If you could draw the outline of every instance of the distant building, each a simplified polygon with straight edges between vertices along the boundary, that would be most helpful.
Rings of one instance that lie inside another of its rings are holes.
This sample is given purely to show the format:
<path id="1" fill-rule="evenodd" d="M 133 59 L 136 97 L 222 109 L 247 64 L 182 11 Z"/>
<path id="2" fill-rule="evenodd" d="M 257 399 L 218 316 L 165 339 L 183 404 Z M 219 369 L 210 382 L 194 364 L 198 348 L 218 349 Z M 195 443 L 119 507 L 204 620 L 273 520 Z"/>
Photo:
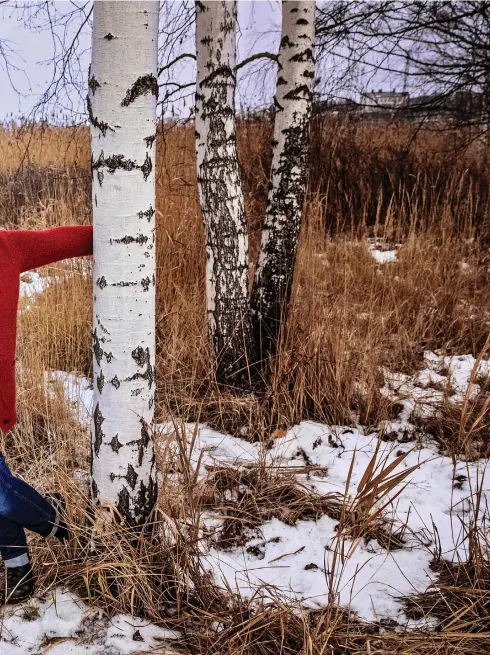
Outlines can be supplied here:
<path id="1" fill-rule="evenodd" d="M 362 95 L 361 101 L 364 111 L 369 113 L 378 112 L 394 111 L 405 108 L 409 105 L 410 96 L 408 92 L 385 91 L 381 90 L 368 92 Z"/>

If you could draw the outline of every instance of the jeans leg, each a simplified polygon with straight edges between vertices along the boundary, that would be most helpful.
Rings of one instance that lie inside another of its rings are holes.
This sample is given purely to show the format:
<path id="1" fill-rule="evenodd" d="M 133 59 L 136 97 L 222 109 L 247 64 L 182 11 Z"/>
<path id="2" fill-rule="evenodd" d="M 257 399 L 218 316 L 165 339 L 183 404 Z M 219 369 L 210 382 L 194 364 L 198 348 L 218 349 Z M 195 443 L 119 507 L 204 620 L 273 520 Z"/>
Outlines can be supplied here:
<path id="1" fill-rule="evenodd" d="M 55 533 L 58 520 L 56 511 L 49 501 L 44 498 L 32 487 L 20 479 L 12 475 L 2 454 L 0 457 L 0 516 L 16 523 L 22 527 L 46 537 Z M 0 536 L 1 534 L 2 524 L 0 524 Z M 4 541 L 0 537 L 0 542 Z"/>
<path id="2" fill-rule="evenodd" d="M 6 518 L 0 516 L 0 553 L 4 562 L 6 567 L 14 567 L 23 566 L 29 562 L 28 550 L 26 537 L 24 529 L 17 523 Z"/>

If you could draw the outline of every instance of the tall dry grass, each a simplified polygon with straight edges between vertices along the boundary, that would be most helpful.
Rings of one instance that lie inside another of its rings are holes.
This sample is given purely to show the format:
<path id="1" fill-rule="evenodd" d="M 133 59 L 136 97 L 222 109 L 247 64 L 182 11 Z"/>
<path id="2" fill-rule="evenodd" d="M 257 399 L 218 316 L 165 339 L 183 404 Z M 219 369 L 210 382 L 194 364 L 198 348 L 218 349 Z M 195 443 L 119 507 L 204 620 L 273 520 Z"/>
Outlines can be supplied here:
<path id="1" fill-rule="evenodd" d="M 191 127 L 173 127 L 158 137 L 157 220 L 158 241 L 157 318 L 158 419 L 200 420 L 234 434 L 246 427 L 249 437 L 267 443 L 273 431 L 309 417 L 327 422 L 376 424 L 397 410 L 380 393 L 383 367 L 405 372 L 417 371 L 425 349 L 477 354 L 484 348 L 490 328 L 490 254 L 488 248 L 489 173 L 462 144 L 462 134 L 426 129 L 415 134 L 405 125 L 356 124 L 316 119 L 312 136 L 310 183 L 290 314 L 267 391 L 243 398 L 219 390 L 213 378 L 204 307 L 204 241 L 196 195 L 193 134 Z M 142 543 L 122 526 L 103 538 L 103 555 L 91 556 L 84 524 L 87 500 L 88 436 L 68 408 L 61 387 L 45 393 L 44 370 L 55 369 L 90 374 L 91 282 L 85 264 L 56 265 L 43 272 L 55 279 L 44 293 L 25 302 L 19 317 L 19 423 L 2 445 L 15 469 L 44 491 L 61 487 L 70 499 L 69 513 L 76 535 L 68 550 L 47 548 L 44 543 L 33 541 L 38 571 L 44 586 L 62 578 L 87 598 L 111 610 L 140 612 L 183 629 L 186 646 L 193 652 L 229 654 L 350 652 L 419 654 L 487 652 L 482 631 L 445 630 L 443 635 L 398 635 L 360 624 L 332 607 L 320 613 L 297 614 L 280 599 L 258 610 L 215 589 L 200 564 L 201 516 L 214 503 L 195 483 L 184 441 L 180 435 L 157 452 L 160 471 L 179 471 L 176 479 L 167 476 L 152 539 Z M 22 130 L 12 126 L 0 131 L 0 224 L 6 227 L 42 227 L 91 221 L 89 130 L 46 127 Z M 247 118 L 240 121 L 239 147 L 253 258 L 257 251 L 268 186 L 271 125 Z M 254 481 L 261 510 L 285 498 L 294 504 L 305 502 L 300 490 L 265 474 Z M 432 434 L 453 435 L 444 448 L 457 452 L 472 437 L 456 427 L 466 418 L 443 413 Z M 402 246 L 396 262 L 379 266 L 368 252 L 367 237 Z M 166 615 L 168 606 L 179 609 L 174 619 Z M 243 506 L 233 514 L 241 521 Z M 306 504 L 306 511 L 321 511 Z"/>

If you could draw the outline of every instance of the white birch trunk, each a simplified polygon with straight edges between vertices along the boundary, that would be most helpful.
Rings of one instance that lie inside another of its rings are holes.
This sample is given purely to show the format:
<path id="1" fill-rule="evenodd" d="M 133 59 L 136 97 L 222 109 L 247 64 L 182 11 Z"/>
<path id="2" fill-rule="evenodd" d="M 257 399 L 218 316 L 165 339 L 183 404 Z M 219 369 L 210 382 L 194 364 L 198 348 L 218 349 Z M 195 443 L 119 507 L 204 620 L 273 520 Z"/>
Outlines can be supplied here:
<path id="1" fill-rule="evenodd" d="M 307 178 L 309 135 L 314 82 L 315 0 L 282 1 L 282 36 L 278 62 L 279 66 L 275 99 L 275 117 L 273 154 L 267 210 L 253 288 L 251 302 L 254 330 L 258 350 L 264 358 L 275 351 L 282 321 L 285 315 L 290 298 Z"/>
<path id="2" fill-rule="evenodd" d="M 217 377 L 221 382 L 238 381 L 239 377 L 246 378 L 247 354 L 250 342 L 248 299 L 248 237 L 236 144 L 235 88 L 236 84 L 236 2 L 229 0 L 207 0 L 196 4 L 196 30 L 197 78 L 195 116 L 197 167 L 197 175 L 201 209 L 206 235 L 206 277 L 208 321 L 217 364 Z"/>
<path id="3" fill-rule="evenodd" d="M 132 1 L 96 0 L 94 4 L 92 58 L 87 101 L 91 125 L 94 233 L 94 316 L 93 339 L 94 369 L 94 409 L 92 433 L 92 494 L 97 503 L 109 510 L 115 507 L 130 524 L 140 524 L 146 520 L 155 503 L 157 490 L 154 456 L 149 429 L 153 421 L 155 385 L 155 137 L 156 130 L 158 18 L 160 2 L 148 0 Z"/>

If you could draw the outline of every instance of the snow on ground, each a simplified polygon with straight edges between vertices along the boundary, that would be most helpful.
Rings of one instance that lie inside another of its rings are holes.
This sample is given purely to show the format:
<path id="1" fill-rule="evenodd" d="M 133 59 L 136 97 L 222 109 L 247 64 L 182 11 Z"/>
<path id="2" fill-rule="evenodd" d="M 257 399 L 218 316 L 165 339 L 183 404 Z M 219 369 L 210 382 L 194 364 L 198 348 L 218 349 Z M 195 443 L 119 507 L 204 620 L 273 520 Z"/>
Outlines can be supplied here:
<path id="1" fill-rule="evenodd" d="M 482 378 L 490 378 L 490 360 L 483 360 L 479 362 L 471 355 L 453 356 L 443 356 L 427 350 L 424 357 L 424 367 L 416 374 L 411 376 L 386 370 L 382 371 L 386 385 L 379 391 L 392 400 L 400 404 L 403 408 L 396 420 L 385 426 L 387 432 L 404 427 L 408 431 L 413 430 L 414 426 L 409 420 L 419 417 L 426 418 L 437 413 L 439 407 L 444 403 L 463 403 L 466 397 L 473 399 L 482 391 L 478 381 Z"/>
<path id="2" fill-rule="evenodd" d="M 388 247 L 384 242 L 371 239 L 369 242 L 369 250 L 372 256 L 376 262 L 381 264 L 394 262 L 397 261 L 397 255 L 398 249 L 402 246 L 397 245 L 393 248 Z"/>
<path id="3" fill-rule="evenodd" d="M 387 250 L 385 251 L 377 249 L 371 249 L 371 256 L 375 259 L 377 263 L 384 263 L 395 262 L 397 259 L 397 250 Z"/>
<path id="4" fill-rule="evenodd" d="M 483 493 L 482 507 L 486 510 L 490 499 L 490 481 L 486 460 L 453 462 L 439 453 L 438 446 L 416 430 L 410 421 L 415 414 L 426 415 L 436 412 L 440 401 L 462 403 L 467 393 L 471 398 L 481 390 L 476 381 L 490 374 L 490 361 L 477 362 L 472 356 L 443 356 L 427 351 L 423 369 L 413 376 L 384 371 L 385 385 L 381 391 L 403 407 L 398 419 L 369 433 L 362 427 L 329 426 L 306 420 L 275 439 L 271 448 L 265 451 L 241 438 L 219 433 L 204 425 L 186 424 L 185 429 L 189 444 L 194 443 L 190 459 L 202 480 L 213 466 L 247 467 L 261 462 L 296 473 L 301 484 L 319 494 L 340 493 L 354 499 L 364 471 L 374 456 L 380 436 L 390 434 L 390 441 L 382 442 L 377 457 L 388 465 L 405 453 L 395 472 L 414 469 L 391 493 L 401 492 L 384 512 L 394 523 L 394 529 L 405 526 L 403 548 L 389 551 L 376 541 L 353 540 L 337 535 L 337 521 L 325 516 L 316 521 L 303 520 L 292 526 L 275 519 L 265 522 L 240 549 L 220 550 L 211 544 L 202 548 L 204 563 L 218 585 L 229 587 L 247 598 L 282 596 L 312 608 L 326 606 L 329 593 L 334 593 L 342 606 L 349 607 L 365 620 L 393 620 L 405 625 L 414 625 L 404 615 L 400 597 L 425 590 L 438 579 L 429 566 L 438 546 L 446 559 L 464 562 L 467 558 L 467 545 L 463 537 L 463 525 L 467 523 L 474 493 L 481 488 Z M 88 381 L 57 371 L 49 377 L 61 384 L 73 407 L 81 407 L 82 420 L 89 420 L 91 397 Z M 162 439 L 171 439 L 176 427 L 170 423 L 159 426 Z M 332 568 L 334 551 L 341 547 L 347 555 Z M 206 526 L 218 528 L 221 521 L 211 517 Z M 407 432 L 414 439 L 407 443 Z"/>
<path id="5" fill-rule="evenodd" d="M 398 597 L 426 590 L 436 579 L 429 567 L 438 538 L 445 558 L 467 560 L 466 545 L 463 540 L 461 523 L 470 510 L 471 495 L 481 484 L 486 502 L 490 501 L 490 476 L 486 474 L 486 461 L 458 463 L 454 470 L 451 458 L 439 456 L 435 445 L 425 448 L 398 442 L 386 442 L 381 448 L 377 460 L 387 457 L 387 465 L 403 453 L 408 453 L 396 472 L 417 466 L 391 512 L 396 527 L 407 524 L 404 548 L 389 552 L 374 540 L 368 543 L 345 540 L 344 549 L 351 552 L 343 565 L 336 564 L 333 587 L 341 605 L 350 607 L 366 620 L 391 619 L 406 622 Z M 300 521 L 293 527 L 273 518 L 261 526 L 257 537 L 249 539 L 244 547 L 226 551 L 213 548 L 206 553 L 205 561 L 216 582 L 224 588 L 231 587 L 247 598 L 282 595 L 313 608 L 325 606 L 328 602 L 329 584 L 327 577 L 331 570 L 333 552 L 339 542 L 336 527 L 339 522 L 324 516 L 317 521 Z M 302 483 L 321 494 L 336 492 L 344 494 L 353 459 L 348 496 L 353 499 L 366 467 L 375 454 L 378 433 L 364 434 L 361 428 L 334 427 L 306 421 L 294 427 L 283 437 L 277 438 L 265 461 L 271 465 L 295 469 L 310 466 L 323 468 L 299 476 Z M 202 451 L 201 477 L 207 468 L 219 464 L 246 466 L 259 460 L 258 447 L 248 442 L 201 427 L 192 460 L 196 463 Z M 400 490 L 404 480 L 393 492 Z M 189 436 L 195 427 L 189 426 Z"/>
<path id="6" fill-rule="evenodd" d="M 39 655 L 49 652 L 50 655 L 133 655 L 152 652 L 172 654 L 172 650 L 163 647 L 170 640 L 178 638 L 178 634 L 130 616 L 120 615 L 110 620 L 104 617 L 101 611 L 87 606 L 73 594 L 61 589 L 57 589 L 43 600 L 33 600 L 21 606 L 5 608 L 0 622 L 0 651 L 2 655 Z"/>
<path id="7" fill-rule="evenodd" d="M 29 297 L 41 293 L 48 287 L 51 281 L 51 277 L 44 277 L 35 271 L 33 271 L 22 274 L 20 284 L 20 298 Z"/>
<path id="8" fill-rule="evenodd" d="M 55 371 L 53 372 L 45 372 L 45 386 L 48 392 L 51 396 L 55 396 L 57 388 L 61 387 L 72 411 L 75 418 L 77 418 L 84 427 L 89 427 L 91 423 L 93 393 L 91 383 L 87 378 L 77 376 L 72 373 L 69 374 L 62 371 Z"/>
<path id="9" fill-rule="evenodd" d="M 468 522 L 472 497 L 480 487 L 483 491 L 483 508 L 490 502 L 490 476 L 487 472 L 487 461 L 458 462 L 454 468 L 451 458 L 439 455 L 437 444 L 426 438 L 423 443 L 406 443 L 407 432 L 415 435 L 416 431 L 410 420 L 413 411 L 435 412 L 444 395 L 450 402 L 463 402 L 467 390 L 471 396 L 481 390 L 476 383 L 470 384 L 478 375 L 490 375 L 490 361 L 481 361 L 477 370 L 473 356 L 445 357 L 428 352 L 425 359 L 425 368 L 413 377 L 385 372 L 385 393 L 402 403 L 403 411 L 399 421 L 390 423 L 390 441 L 382 444 L 377 461 L 385 459 L 387 466 L 402 454 L 406 455 L 395 472 L 416 468 L 392 492 L 402 491 L 387 511 L 396 528 L 405 525 L 405 547 L 389 552 L 374 540 L 367 543 L 345 539 L 343 546 L 349 556 L 332 571 L 332 554 L 341 543 L 336 530 L 338 522 L 326 516 L 317 521 L 300 521 L 293 527 L 274 518 L 262 525 L 256 537 L 249 539 L 244 547 L 226 551 L 211 548 L 205 555 L 206 564 L 217 584 L 234 589 L 246 598 L 281 595 L 310 607 L 321 607 L 327 605 L 329 590 L 333 589 L 342 606 L 349 606 L 366 620 L 389 619 L 407 623 L 399 597 L 424 591 L 438 579 L 429 567 L 438 543 L 445 558 L 456 561 L 467 561 L 467 544 L 463 538 L 463 525 Z M 375 454 L 379 436 L 388 432 L 385 424 L 377 431 L 366 434 L 362 427 L 328 426 L 306 420 L 275 440 L 271 449 L 261 455 L 259 446 L 238 438 L 218 433 L 205 426 L 187 425 L 188 442 L 195 442 L 190 462 L 196 467 L 200 463 L 200 478 L 217 465 L 244 467 L 265 460 L 266 464 L 296 471 L 308 466 L 319 469 L 297 475 L 300 482 L 319 494 L 340 493 L 354 499 L 364 471 Z M 162 437 L 175 429 L 172 424 L 161 425 Z"/>
<path id="10" fill-rule="evenodd" d="M 36 270 L 26 272 L 21 275 L 20 280 L 20 298 L 28 298 L 39 294 L 46 290 L 53 282 L 75 275 L 82 275 L 84 278 L 91 274 L 92 266 L 91 261 L 87 259 L 73 259 L 69 260 L 65 260 L 65 267 L 57 269 L 55 277 L 42 275 Z M 72 267 L 70 270 L 70 263 Z"/>

